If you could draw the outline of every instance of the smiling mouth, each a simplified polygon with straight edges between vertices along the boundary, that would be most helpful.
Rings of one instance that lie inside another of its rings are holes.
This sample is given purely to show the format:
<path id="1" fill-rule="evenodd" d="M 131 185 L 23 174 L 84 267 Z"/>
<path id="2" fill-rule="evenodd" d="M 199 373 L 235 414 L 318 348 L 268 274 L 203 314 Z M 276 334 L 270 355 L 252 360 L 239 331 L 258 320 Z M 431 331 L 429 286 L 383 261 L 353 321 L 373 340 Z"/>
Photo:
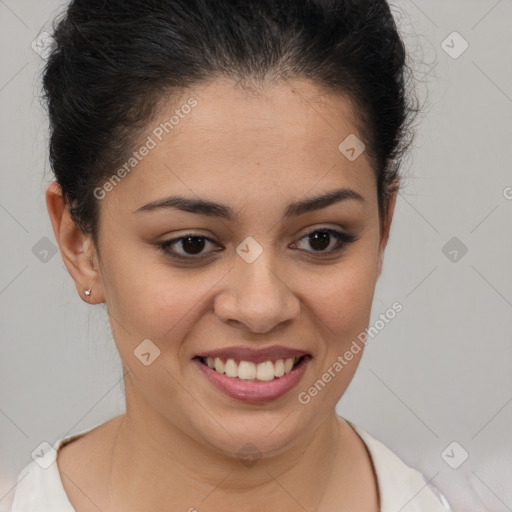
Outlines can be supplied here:
<path id="1" fill-rule="evenodd" d="M 198 356 L 194 359 L 198 360 L 204 365 L 216 372 L 224 375 L 234 380 L 245 381 L 256 381 L 267 382 L 276 380 L 291 372 L 304 361 L 312 358 L 308 353 L 299 357 L 292 357 L 273 360 L 269 360 L 258 363 L 250 361 L 231 359 L 233 358 L 205 357 Z"/>

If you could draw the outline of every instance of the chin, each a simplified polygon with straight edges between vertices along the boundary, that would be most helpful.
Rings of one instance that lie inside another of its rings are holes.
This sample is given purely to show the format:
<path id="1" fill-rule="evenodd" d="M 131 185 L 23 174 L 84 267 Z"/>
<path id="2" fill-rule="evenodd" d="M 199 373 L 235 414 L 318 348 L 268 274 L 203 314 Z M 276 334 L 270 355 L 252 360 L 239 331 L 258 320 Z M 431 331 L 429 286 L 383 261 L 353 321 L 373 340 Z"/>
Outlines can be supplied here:
<path id="1" fill-rule="evenodd" d="M 302 405 L 292 414 L 288 408 L 279 410 L 267 411 L 242 410 L 238 411 L 231 409 L 228 414 L 219 414 L 223 421 L 218 423 L 210 415 L 206 422 L 209 426 L 206 433 L 203 429 L 199 434 L 202 440 L 208 447 L 225 455 L 240 457 L 258 456 L 258 458 L 275 456 L 291 448 L 299 442 L 300 438 L 316 429 L 316 424 L 311 424 L 305 416 Z"/>

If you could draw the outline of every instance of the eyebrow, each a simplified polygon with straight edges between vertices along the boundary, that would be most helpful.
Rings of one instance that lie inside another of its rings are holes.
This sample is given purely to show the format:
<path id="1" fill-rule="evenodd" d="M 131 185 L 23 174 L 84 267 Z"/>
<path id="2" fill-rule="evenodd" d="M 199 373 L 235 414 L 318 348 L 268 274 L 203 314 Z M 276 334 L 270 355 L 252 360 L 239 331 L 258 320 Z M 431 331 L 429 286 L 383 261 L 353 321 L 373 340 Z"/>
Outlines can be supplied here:
<path id="1" fill-rule="evenodd" d="M 236 214 L 232 208 L 226 205 L 203 199 L 197 198 L 190 198 L 182 196 L 172 196 L 166 198 L 154 201 L 140 207 L 132 213 L 147 212 L 162 209 L 176 209 L 195 214 L 224 219 L 230 221 L 236 220 Z M 365 202 L 365 200 L 359 193 L 352 189 L 348 188 L 342 188 L 331 191 L 325 194 L 290 203 L 286 207 L 282 218 L 294 217 L 325 208 L 337 203 L 349 200 L 355 200 L 361 202 Z"/>

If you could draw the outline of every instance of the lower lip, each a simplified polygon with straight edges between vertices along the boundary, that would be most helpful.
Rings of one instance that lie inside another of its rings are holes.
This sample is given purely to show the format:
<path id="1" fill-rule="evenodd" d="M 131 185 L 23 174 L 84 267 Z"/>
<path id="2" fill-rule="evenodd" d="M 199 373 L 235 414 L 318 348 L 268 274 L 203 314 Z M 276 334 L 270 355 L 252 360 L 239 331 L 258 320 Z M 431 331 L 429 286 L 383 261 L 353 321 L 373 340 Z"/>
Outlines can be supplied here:
<path id="1" fill-rule="evenodd" d="M 234 379 L 227 376 L 210 368 L 197 359 L 192 360 L 213 384 L 227 395 L 236 399 L 247 402 L 266 402 L 275 400 L 289 392 L 300 380 L 304 373 L 310 360 L 310 357 L 305 357 L 288 373 L 279 378 L 275 378 L 271 381 L 249 381 Z"/>

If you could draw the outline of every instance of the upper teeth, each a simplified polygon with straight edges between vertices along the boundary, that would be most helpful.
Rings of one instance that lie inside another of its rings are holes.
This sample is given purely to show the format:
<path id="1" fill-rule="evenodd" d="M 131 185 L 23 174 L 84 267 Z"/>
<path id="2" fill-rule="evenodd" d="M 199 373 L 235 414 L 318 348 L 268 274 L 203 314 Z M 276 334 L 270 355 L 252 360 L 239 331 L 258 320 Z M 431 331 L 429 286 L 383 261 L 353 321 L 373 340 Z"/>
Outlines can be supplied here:
<path id="1" fill-rule="evenodd" d="M 277 377 L 281 377 L 285 374 L 289 373 L 299 358 L 293 358 L 281 359 L 274 361 L 270 360 L 256 364 L 252 362 L 243 360 L 238 363 L 233 359 L 227 359 L 225 363 L 219 358 L 213 358 L 209 357 L 205 359 L 208 367 L 233 378 L 237 377 L 242 380 L 251 380 L 270 381 Z"/>

